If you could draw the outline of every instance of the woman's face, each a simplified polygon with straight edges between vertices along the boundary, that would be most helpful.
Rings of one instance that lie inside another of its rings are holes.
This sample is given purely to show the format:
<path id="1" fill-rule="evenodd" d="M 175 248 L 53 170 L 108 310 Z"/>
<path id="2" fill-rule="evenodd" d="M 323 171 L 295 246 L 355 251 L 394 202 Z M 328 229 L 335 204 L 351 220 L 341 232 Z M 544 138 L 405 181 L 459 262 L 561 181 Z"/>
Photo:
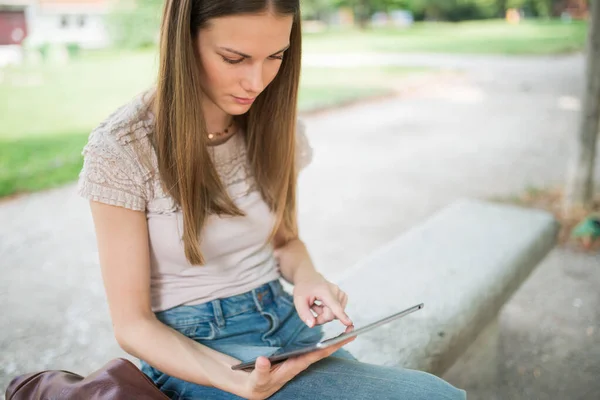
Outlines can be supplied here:
<path id="1" fill-rule="evenodd" d="M 276 16 L 271 13 L 263 14 L 229 16 L 210 20 L 208 25 L 200 30 L 197 43 L 201 63 L 202 89 L 211 102 L 226 113 L 232 115 L 239 115 L 247 112 L 255 99 L 275 77 L 278 72 L 289 43 L 294 16 Z"/>

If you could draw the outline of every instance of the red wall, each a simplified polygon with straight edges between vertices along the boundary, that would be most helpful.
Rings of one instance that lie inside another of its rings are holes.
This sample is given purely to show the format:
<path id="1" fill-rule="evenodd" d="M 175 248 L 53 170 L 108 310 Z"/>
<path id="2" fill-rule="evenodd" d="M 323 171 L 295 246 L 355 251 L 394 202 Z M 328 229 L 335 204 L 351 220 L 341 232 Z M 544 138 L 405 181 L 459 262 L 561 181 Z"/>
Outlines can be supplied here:
<path id="1" fill-rule="evenodd" d="M 0 45 L 8 45 L 21 44 L 22 40 L 27 36 L 27 29 L 24 11 L 0 11 Z"/>

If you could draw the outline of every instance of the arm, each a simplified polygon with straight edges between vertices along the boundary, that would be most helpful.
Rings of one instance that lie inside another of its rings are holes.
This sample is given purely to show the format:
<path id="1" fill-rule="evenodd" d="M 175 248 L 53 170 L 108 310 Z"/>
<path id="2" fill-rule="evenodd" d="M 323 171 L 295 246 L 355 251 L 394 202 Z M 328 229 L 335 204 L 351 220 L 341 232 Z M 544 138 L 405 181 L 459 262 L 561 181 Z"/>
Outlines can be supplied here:
<path id="1" fill-rule="evenodd" d="M 165 325 L 156 319 L 150 305 L 150 276 L 147 222 L 144 213 L 91 201 L 91 209 L 96 231 L 102 274 L 108 301 L 115 336 L 120 346 L 128 353 L 147 362 L 164 373 L 187 381 L 207 386 L 214 386 L 227 391 L 232 391 L 234 379 L 239 381 L 239 372 L 229 368 L 238 362 L 233 358 L 197 343 Z"/>
<path id="2" fill-rule="evenodd" d="M 151 310 L 150 299 L 150 277 L 148 235 L 146 218 L 144 213 L 91 201 L 91 206 L 96 232 L 103 278 L 116 339 L 121 347 L 130 354 L 147 362 L 164 373 L 183 380 L 205 386 L 212 386 L 244 398 L 263 400 L 269 397 L 295 376 L 312 364 L 330 355 L 354 338 L 349 339 L 330 348 L 316 351 L 299 357 L 292 358 L 273 367 L 265 356 L 258 359 L 256 368 L 251 372 L 231 370 L 231 366 L 240 361 L 199 344 L 158 321 Z"/>
<path id="3" fill-rule="evenodd" d="M 274 240 L 274 254 L 279 264 L 281 273 L 284 279 L 289 283 L 294 284 L 304 278 L 315 275 L 320 275 L 314 266 L 308 251 L 305 245 L 299 238 L 295 238 L 288 241 L 284 240 L 284 235 L 281 229 L 277 233 Z"/>

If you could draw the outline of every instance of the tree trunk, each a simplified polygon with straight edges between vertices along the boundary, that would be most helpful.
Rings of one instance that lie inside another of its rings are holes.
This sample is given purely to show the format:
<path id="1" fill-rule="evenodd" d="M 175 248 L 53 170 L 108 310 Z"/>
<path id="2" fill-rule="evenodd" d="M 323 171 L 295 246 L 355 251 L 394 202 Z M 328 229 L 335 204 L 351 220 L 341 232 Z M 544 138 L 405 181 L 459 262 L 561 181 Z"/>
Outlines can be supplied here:
<path id="1" fill-rule="evenodd" d="M 497 1 L 498 7 L 498 12 L 500 16 L 500 18 L 505 18 L 507 9 L 507 0 L 499 0 Z"/>
<path id="2" fill-rule="evenodd" d="M 566 211 L 569 212 L 577 208 L 590 206 L 593 198 L 594 184 L 594 167 L 596 151 L 596 145 L 600 114 L 600 1 L 592 1 L 589 20 L 586 67 L 586 82 L 583 103 L 583 107 L 580 118 L 579 131 L 574 144 L 574 150 L 569 172 L 566 194 Z"/>
<path id="3" fill-rule="evenodd" d="M 356 5 L 355 12 L 357 19 L 358 25 L 361 30 L 365 30 L 368 25 L 369 13 L 369 4 L 368 0 L 358 0 Z"/>

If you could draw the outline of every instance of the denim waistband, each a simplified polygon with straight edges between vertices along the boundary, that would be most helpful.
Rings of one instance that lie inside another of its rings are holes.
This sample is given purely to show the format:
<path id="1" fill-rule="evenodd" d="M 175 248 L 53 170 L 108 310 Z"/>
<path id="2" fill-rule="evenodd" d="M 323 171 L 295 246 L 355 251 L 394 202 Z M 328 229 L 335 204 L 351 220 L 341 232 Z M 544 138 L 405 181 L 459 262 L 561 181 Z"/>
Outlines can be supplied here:
<path id="1" fill-rule="evenodd" d="M 171 326 L 175 325 L 180 326 L 197 324 L 211 321 L 216 323 L 219 326 L 225 326 L 225 319 L 244 313 L 254 311 L 260 312 L 266 307 L 275 301 L 276 298 L 286 294 L 279 280 L 273 280 L 245 293 L 196 305 L 184 305 L 156 313 L 157 318 L 162 322 Z"/>

